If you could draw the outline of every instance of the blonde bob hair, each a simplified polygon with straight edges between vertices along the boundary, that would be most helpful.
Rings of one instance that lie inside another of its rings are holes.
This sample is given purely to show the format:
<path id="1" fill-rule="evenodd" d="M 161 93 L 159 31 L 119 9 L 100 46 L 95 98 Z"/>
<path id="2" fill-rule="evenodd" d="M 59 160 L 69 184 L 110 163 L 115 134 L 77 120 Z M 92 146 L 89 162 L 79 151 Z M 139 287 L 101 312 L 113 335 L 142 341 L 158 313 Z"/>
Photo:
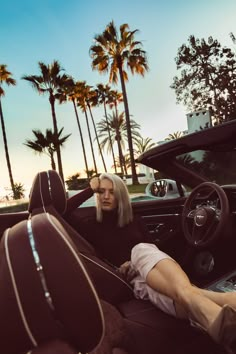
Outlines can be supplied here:
<path id="1" fill-rule="evenodd" d="M 114 174 L 108 173 L 104 173 L 99 176 L 99 180 L 101 181 L 105 179 L 107 179 L 111 181 L 113 185 L 113 191 L 117 202 L 118 224 L 119 227 L 122 227 L 130 223 L 133 219 L 133 215 L 131 203 L 128 190 L 125 184 L 122 179 L 118 176 Z M 98 195 L 97 194 L 96 203 L 96 214 L 97 220 L 98 222 L 102 222 L 103 217 L 103 213 Z"/>

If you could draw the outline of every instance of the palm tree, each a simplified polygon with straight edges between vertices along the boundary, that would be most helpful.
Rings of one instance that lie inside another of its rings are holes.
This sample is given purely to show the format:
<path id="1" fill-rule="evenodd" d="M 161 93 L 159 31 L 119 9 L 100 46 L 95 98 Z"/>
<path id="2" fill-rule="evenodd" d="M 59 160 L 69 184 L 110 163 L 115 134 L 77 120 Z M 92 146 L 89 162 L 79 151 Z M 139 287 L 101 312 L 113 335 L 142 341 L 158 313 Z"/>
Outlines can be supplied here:
<path id="1" fill-rule="evenodd" d="M 23 192 L 25 192 L 24 185 L 21 183 L 15 183 L 14 186 L 14 190 L 13 199 L 21 199 L 25 197 L 25 193 Z"/>
<path id="2" fill-rule="evenodd" d="M 95 156 L 93 146 L 91 134 L 88 117 L 87 110 L 87 100 L 89 96 L 90 89 L 91 87 L 87 85 L 85 81 L 82 82 L 80 82 L 80 95 L 78 96 L 77 103 L 80 108 L 81 108 L 82 112 L 84 112 L 85 116 L 88 133 L 90 144 L 93 161 L 94 165 L 94 169 L 97 175 L 97 168 Z M 88 171 L 88 169 L 85 170 Z"/>
<path id="3" fill-rule="evenodd" d="M 97 106 L 98 104 L 98 95 L 96 91 L 97 90 L 91 90 L 91 88 L 88 96 L 86 100 L 88 109 L 89 109 L 90 114 L 94 130 L 97 143 L 99 152 L 102 159 L 103 164 L 105 172 L 107 172 L 107 170 L 104 158 L 101 147 L 99 142 L 99 138 L 97 132 L 96 126 L 94 120 L 93 113 L 92 115 L 91 105 L 93 106 Z"/>
<path id="4" fill-rule="evenodd" d="M 77 101 L 78 101 L 81 94 L 81 82 L 79 81 L 75 82 L 71 77 L 71 82 L 60 88 L 58 98 L 60 103 L 64 102 L 67 100 L 71 101 L 73 104 L 75 114 L 78 127 L 79 131 L 82 148 L 84 158 L 85 168 L 86 172 L 88 169 L 88 165 L 87 158 L 84 141 L 82 130 L 79 118 L 77 107 Z"/>
<path id="5" fill-rule="evenodd" d="M 133 138 L 135 147 L 134 152 L 136 157 L 137 157 L 146 151 L 147 151 L 156 145 L 152 140 L 153 139 L 149 138 L 150 137 L 144 138 L 140 136 L 136 136 Z"/>
<path id="6" fill-rule="evenodd" d="M 109 76 L 109 81 L 117 85 L 119 75 L 123 94 L 127 131 L 128 143 L 130 155 L 133 184 L 138 184 L 138 180 L 136 172 L 135 166 L 130 119 L 127 95 L 125 82 L 128 80 L 128 76 L 124 66 L 126 65 L 132 74 L 141 74 L 143 77 L 148 68 L 146 53 L 141 48 L 143 43 L 135 40 L 135 35 L 139 30 L 130 31 L 128 24 L 121 25 L 118 32 L 112 20 L 107 26 L 103 33 L 95 36 L 95 44 L 90 47 L 90 55 L 92 59 L 92 68 L 97 70 L 102 73 L 110 71 Z"/>
<path id="7" fill-rule="evenodd" d="M 67 189 L 70 190 L 78 190 L 78 187 L 79 183 L 78 178 L 80 177 L 80 173 L 78 172 L 73 175 L 68 177 L 66 181 L 65 181 L 67 185 Z"/>
<path id="8" fill-rule="evenodd" d="M 16 199 L 15 186 L 14 182 L 13 177 L 10 159 L 8 148 L 7 138 L 4 119 L 2 107 L 1 98 L 5 95 L 5 91 L 4 91 L 2 86 L 5 82 L 8 86 L 12 85 L 16 85 L 16 81 L 11 77 L 12 73 L 7 70 L 7 65 L 1 64 L 0 67 L 0 115 L 2 132 L 4 145 L 6 159 L 8 170 L 11 187 L 13 194 L 13 198 Z"/>
<path id="9" fill-rule="evenodd" d="M 123 157 L 123 165 L 125 166 L 126 174 L 127 176 L 127 171 L 130 167 L 131 169 L 130 154 L 124 154 Z M 118 156 L 116 159 L 116 163 L 119 168 L 120 166 L 120 160 Z"/>
<path id="10" fill-rule="evenodd" d="M 123 168 L 125 168 L 124 161 L 123 150 L 125 150 L 125 143 L 127 140 L 127 127 L 126 122 L 124 118 L 124 112 L 117 115 L 114 111 L 113 114 L 108 114 L 108 122 L 106 119 L 102 119 L 97 125 L 99 137 L 104 139 L 100 142 L 102 150 L 103 149 L 107 148 L 108 154 L 111 150 L 111 146 L 117 143 L 119 158 L 119 164 L 121 169 L 121 173 L 124 174 Z M 138 130 L 141 127 L 133 120 L 130 121 L 133 136 L 139 136 Z M 108 131 L 110 131 L 111 143 L 109 138 Z"/>
<path id="11" fill-rule="evenodd" d="M 67 82 L 71 80 L 69 76 L 65 74 L 60 74 L 63 70 L 58 61 L 54 60 L 52 64 L 46 65 L 42 62 L 38 62 L 41 75 L 31 75 L 27 76 L 27 75 L 23 76 L 22 79 L 29 81 L 34 89 L 40 94 L 49 94 L 49 101 L 51 108 L 54 132 L 55 136 L 58 136 L 58 131 L 56 114 L 55 109 L 55 102 L 57 98 L 58 91 L 62 86 L 66 85 Z M 61 157 L 60 145 L 57 145 L 56 148 L 59 174 L 64 182 L 63 170 Z"/>
<path id="12" fill-rule="evenodd" d="M 108 104 L 110 109 L 115 109 L 116 115 L 118 112 L 118 103 L 119 105 L 122 101 L 123 103 L 123 94 L 115 90 L 110 90 L 110 94 L 109 94 L 107 102 Z"/>
<path id="13" fill-rule="evenodd" d="M 175 131 L 177 132 L 171 133 L 169 134 L 167 138 L 165 138 L 165 141 L 168 141 L 177 139 L 183 136 L 184 135 L 183 132 L 179 131 Z"/>
<path id="14" fill-rule="evenodd" d="M 62 132 L 64 128 L 61 128 L 58 133 L 57 135 L 53 133 L 51 129 L 46 129 L 46 131 L 45 135 L 39 130 L 32 130 L 33 133 L 36 139 L 34 140 L 27 140 L 25 141 L 27 142 L 23 144 L 25 145 L 33 150 L 37 153 L 41 154 L 44 153 L 50 157 L 51 164 L 51 168 L 56 171 L 56 166 L 54 158 L 54 154 L 57 150 L 58 145 L 62 146 L 69 137 L 72 134 L 69 134 L 63 137 L 61 137 Z"/>
<path id="15" fill-rule="evenodd" d="M 88 176 L 89 180 L 90 179 L 93 177 L 97 176 L 98 175 L 96 171 L 92 169 L 87 169 L 89 170 L 85 171 Z"/>
<path id="16" fill-rule="evenodd" d="M 119 115 L 118 110 L 118 104 L 122 102 L 123 102 L 123 97 L 122 93 L 119 92 L 114 90 L 111 90 L 107 101 L 110 109 L 115 109 L 115 113 L 117 118 L 117 120 Z M 127 165 L 125 162 L 125 158 L 123 154 L 121 155 L 123 162 L 122 164 L 119 163 L 120 168 L 122 173 L 122 165 L 123 165 L 124 166 L 125 174 L 127 174 Z"/>
<path id="17" fill-rule="evenodd" d="M 109 98 L 111 94 L 111 89 L 109 85 L 97 84 L 97 88 L 96 90 L 98 98 L 98 103 L 103 104 L 104 110 L 104 114 L 107 124 L 107 129 L 110 143 L 112 156 L 114 165 L 115 173 L 117 173 L 116 161 L 115 158 L 114 151 L 111 139 L 111 135 L 108 122 L 106 105 L 109 101 Z"/>

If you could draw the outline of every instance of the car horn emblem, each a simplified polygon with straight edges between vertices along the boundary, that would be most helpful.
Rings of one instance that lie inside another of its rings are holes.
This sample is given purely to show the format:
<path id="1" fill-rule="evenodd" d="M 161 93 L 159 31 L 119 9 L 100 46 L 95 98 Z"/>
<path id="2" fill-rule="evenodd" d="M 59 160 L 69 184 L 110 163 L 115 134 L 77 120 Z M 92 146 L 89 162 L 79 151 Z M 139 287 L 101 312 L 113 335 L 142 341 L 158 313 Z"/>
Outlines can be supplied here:
<path id="1" fill-rule="evenodd" d="M 195 215 L 194 220 L 196 225 L 199 226 L 203 226 L 205 224 L 206 218 L 206 212 L 205 210 L 201 208 L 201 209 L 198 210 Z"/>

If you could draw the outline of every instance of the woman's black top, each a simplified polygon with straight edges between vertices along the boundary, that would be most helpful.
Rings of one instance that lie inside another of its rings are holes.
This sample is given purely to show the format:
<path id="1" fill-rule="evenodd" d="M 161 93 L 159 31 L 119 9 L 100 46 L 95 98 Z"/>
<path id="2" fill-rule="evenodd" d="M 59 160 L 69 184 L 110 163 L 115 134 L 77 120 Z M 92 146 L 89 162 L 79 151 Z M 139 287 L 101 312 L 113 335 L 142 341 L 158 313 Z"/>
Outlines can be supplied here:
<path id="1" fill-rule="evenodd" d="M 97 222 L 95 214 L 86 218 L 81 219 L 76 228 L 83 237 L 92 244 L 100 256 L 101 258 L 118 267 L 126 261 L 130 260 L 132 247 L 141 242 L 151 242 L 148 236 L 148 233 L 140 217 L 135 216 L 133 221 L 123 227 L 119 227 L 117 224 L 117 210 L 113 210 L 111 211 L 103 211 L 103 218 L 102 222 Z M 88 188 L 72 197 L 68 201 L 67 214 L 74 209 L 77 204 L 77 207 L 94 194 L 92 188 Z"/>

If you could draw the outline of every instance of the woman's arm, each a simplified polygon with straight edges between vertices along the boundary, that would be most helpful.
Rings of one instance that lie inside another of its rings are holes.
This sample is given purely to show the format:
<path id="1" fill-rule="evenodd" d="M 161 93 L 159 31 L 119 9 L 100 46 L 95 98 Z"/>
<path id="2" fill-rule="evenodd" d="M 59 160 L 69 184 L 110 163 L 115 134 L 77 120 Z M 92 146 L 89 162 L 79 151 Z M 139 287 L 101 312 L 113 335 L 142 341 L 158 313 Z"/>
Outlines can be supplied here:
<path id="1" fill-rule="evenodd" d="M 73 196 L 69 198 L 68 197 L 67 204 L 66 215 L 70 214 L 71 212 L 77 208 L 82 204 L 88 199 L 93 196 L 93 194 L 97 192 L 99 188 L 99 178 L 97 177 L 95 177 L 91 179 L 90 183 L 90 187 L 87 188 Z"/>
<path id="2" fill-rule="evenodd" d="M 93 189 L 90 186 L 82 191 L 69 198 L 68 197 L 67 204 L 66 212 L 67 216 L 69 214 L 77 208 L 93 195 L 94 193 Z"/>

